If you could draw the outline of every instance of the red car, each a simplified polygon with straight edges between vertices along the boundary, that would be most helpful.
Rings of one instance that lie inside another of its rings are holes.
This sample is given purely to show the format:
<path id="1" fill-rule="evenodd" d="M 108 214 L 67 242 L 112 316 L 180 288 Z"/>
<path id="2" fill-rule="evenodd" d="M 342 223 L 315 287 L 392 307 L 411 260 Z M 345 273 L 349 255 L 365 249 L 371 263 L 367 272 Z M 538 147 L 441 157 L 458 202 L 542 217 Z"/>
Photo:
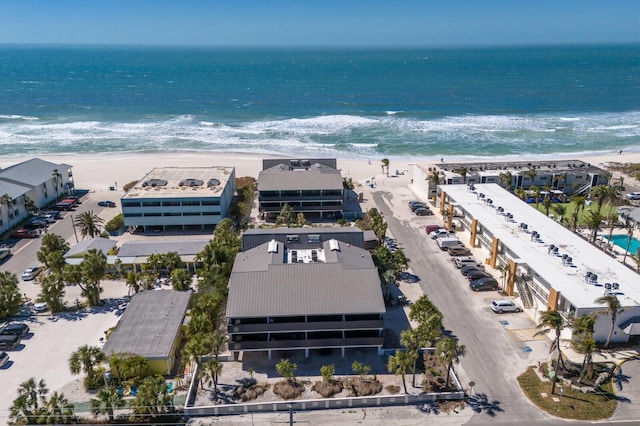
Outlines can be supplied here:
<path id="1" fill-rule="evenodd" d="M 10 237 L 15 238 L 37 238 L 39 234 L 38 231 L 34 230 L 21 229 L 17 229 L 10 234 Z"/>

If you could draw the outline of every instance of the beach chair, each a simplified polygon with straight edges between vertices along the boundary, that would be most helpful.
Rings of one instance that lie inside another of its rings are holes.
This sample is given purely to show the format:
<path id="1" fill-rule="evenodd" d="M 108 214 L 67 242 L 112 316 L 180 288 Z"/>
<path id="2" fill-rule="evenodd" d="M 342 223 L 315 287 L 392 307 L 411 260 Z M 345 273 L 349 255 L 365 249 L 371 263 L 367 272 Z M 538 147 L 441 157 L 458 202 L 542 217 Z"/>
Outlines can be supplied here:
<path id="1" fill-rule="evenodd" d="M 136 396 L 137 394 L 137 386 L 135 385 L 133 385 L 130 390 L 130 396 Z"/>
<path id="2" fill-rule="evenodd" d="M 122 386 L 118 386 L 117 389 L 118 394 L 120 397 L 124 397 L 124 388 L 123 390 Z"/>
<path id="3" fill-rule="evenodd" d="M 174 384 L 173 382 L 169 382 L 167 387 L 167 391 L 169 394 L 173 393 L 174 389 Z"/>

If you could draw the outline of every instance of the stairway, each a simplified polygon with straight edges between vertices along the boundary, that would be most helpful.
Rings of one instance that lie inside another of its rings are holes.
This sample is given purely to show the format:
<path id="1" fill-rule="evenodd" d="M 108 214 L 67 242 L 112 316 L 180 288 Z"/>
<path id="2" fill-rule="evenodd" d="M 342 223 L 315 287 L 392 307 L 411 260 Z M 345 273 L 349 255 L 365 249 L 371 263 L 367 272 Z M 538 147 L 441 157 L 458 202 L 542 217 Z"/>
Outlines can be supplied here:
<path id="1" fill-rule="evenodd" d="M 522 301 L 524 308 L 528 309 L 533 307 L 533 299 L 529 287 L 525 278 L 519 278 L 514 281 L 518 290 L 519 295 Z"/>

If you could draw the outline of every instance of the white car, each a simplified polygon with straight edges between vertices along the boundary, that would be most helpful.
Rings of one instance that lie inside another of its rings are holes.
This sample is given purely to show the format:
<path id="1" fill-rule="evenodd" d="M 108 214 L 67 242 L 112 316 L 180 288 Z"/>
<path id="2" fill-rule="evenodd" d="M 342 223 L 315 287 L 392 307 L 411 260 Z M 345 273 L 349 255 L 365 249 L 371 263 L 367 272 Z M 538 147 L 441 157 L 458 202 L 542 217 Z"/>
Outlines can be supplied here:
<path id="1" fill-rule="evenodd" d="M 491 309 L 495 312 L 500 314 L 506 312 L 520 312 L 521 308 L 512 301 L 508 300 L 494 300 L 491 304 Z"/>
<path id="2" fill-rule="evenodd" d="M 440 238 L 445 237 L 453 236 L 456 234 L 453 232 L 443 228 L 437 230 L 430 233 L 429 232 L 429 237 L 432 239 Z"/>
<path id="3" fill-rule="evenodd" d="M 24 271 L 21 276 L 23 281 L 27 281 L 35 279 L 37 276 L 42 270 L 39 266 L 36 266 L 29 268 Z"/>
<path id="4" fill-rule="evenodd" d="M 0 351 L 0 366 L 2 366 L 6 364 L 9 360 L 9 357 L 7 353 L 3 351 Z"/>
<path id="5" fill-rule="evenodd" d="M 47 303 L 43 302 L 38 302 L 33 305 L 35 311 L 38 312 L 44 312 L 48 310 L 48 306 Z"/>
<path id="6" fill-rule="evenodd" d="M 625 198 L 629 200 L 640 200 L 640 192 L 632 192 L 625 195 Z"/>

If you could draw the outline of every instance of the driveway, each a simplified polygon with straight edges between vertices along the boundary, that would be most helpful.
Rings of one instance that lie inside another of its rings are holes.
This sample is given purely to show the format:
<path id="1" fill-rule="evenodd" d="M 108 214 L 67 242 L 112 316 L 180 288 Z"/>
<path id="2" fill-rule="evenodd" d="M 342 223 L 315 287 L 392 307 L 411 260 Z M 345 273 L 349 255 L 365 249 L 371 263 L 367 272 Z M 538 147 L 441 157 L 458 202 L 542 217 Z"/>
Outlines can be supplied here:
<path id="1" fill-rule="evenodd" d="M 614 382 L 615 392 L 618 398 L 618 404 L 615 412 L 611 420 L 617 421 L 638 420 L 640 413 L 638 408 L 640 401 L 640 359 L 636 358 L 625 362 L 617 369 L 614 378 Z"/>

